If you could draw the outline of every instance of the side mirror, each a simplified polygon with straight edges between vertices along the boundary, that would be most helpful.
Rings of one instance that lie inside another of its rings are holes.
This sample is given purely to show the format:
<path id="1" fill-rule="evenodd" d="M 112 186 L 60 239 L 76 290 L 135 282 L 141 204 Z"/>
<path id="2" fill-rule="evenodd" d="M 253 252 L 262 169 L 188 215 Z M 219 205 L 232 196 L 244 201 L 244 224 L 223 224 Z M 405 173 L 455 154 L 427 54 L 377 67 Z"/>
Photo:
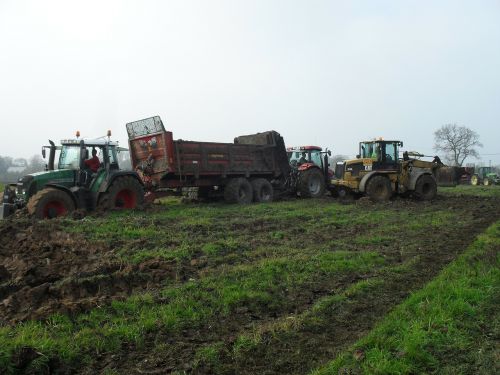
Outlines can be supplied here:
<path id="1" fill-rule="evenodd" d="M 46 151 L 44 147 L 42 147 L 42 156 L 45 160 L 46 156 Z"/>
<path id="2" fill-rule="evenodd" d="M 328 150 L 328 156 L 331 156 L 332 152 L 331 154 L 331 150 Z"/>

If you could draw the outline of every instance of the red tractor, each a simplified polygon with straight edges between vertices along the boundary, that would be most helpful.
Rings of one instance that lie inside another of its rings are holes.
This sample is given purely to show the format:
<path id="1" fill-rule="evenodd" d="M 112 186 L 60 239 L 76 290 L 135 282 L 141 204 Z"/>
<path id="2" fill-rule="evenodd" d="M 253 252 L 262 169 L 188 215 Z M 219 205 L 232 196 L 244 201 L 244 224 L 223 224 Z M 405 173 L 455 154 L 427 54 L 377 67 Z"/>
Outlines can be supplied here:
<path id="1" fill-rule="evenodd" d="M 333 177 L 333 172 L 329 167 L 328 157 L 332 154 L 327 148 L 324 152 L 320 146 L 302 146 L 298 147 L 291 147 L 287 148 L 288 159 L 297 180 L 295 184 L 298 194 L 303 197 L 310 197 L 315 198 L 323 196 L 331 178 Z"/>

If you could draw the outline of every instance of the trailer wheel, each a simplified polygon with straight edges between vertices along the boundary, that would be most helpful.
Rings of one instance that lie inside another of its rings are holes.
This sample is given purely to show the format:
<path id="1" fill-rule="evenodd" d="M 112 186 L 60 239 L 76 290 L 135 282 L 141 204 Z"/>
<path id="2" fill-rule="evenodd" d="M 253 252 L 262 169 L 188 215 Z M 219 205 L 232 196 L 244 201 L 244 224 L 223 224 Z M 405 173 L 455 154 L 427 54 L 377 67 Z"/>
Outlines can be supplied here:
<path id="1" fill-rule="evenodd" d="M 224 190 L 224 197 L 225 201 L 229 203 L 248 204 L 252 202 L 253 196 L 252 186 L 248 180 L 244 178 L 233 178 L 225 185 Z"/>
<path id="2" fill-rule="evenodd" d="M 263 178 L 257 178 L 251 182 L 252 187 L 253 191 L 253 200 L 256 202 L 272 202 L 274 193 L 272 184 L 267 180 Z"/>
<path id="3" fill-rule="evenodd" d="M 64 216 L 75 210 L 75 205 L 70 195 L 64 191 L 54 188 L 46 188 L 39 191 L 34 195 L 30 199 L 27 206 L 29 214 L 39 219 L 51 219 L 57 217 Z"/>
<path id="4" fill-rule="evenodd" d="M 424 200 L 432 200 L 436 196 L 437 192 L 437 185 L 435 179 L 429 175 L 422 175 L 417 181 L 415 188 L 415 194 L 417 199 Z"/>
<path id="5" fill-rule="evenodd" d="M 380 175 L 377 175 L 369 179 L 366 189 L 366 194 L 372 201 L 379 202 L 388 201 L 392 195 L 392 191 L 391 184 L 388 178 Z"/>
<path id="6" fill-rule="evenodd" d="M 125 176 L 123 177 L 117 177 L 113 182 L 106 193 L 101 198 L 99 202 L 99 207 L 103 209 L 133 209 L 143 204 L 144 200 L 144 190 L 142 185 L 136 178 L 129 176 Z"/>
<path id="7" fill-rule="evenodd" d="M 323 196 L 325 192 L 325 183 L 323 175 L 320 170 L 316 168 L 313 168 L 300 173 L 298 185 L 298 191 L 302 197 L 311 198 L 317 198 Z"/>

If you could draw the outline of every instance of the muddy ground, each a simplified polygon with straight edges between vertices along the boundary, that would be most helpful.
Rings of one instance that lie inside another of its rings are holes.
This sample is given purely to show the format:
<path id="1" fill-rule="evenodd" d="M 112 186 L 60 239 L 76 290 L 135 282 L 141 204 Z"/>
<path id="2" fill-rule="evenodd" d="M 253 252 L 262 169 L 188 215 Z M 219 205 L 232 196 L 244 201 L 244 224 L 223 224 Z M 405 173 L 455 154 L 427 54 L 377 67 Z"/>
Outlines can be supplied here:
<path id="1" fill-rule="evenodd" d="M 149 334 L 140 348 L 126 343 L 119 352 L 96 356 L 94 362 L 82 367 L 66 366 L 55 360 L 47 372 L 78 373 L 92 374 L 111 369 L 120 373 L 170 373 L 176 371 L 190 373 L 259 374 L 303 374 L 325 363 L 365 334 L 391 309 L 438 274 L 441 269 L 463 252 L 476 236 L 500 217 L 500 202 L 499 198 L 466 196 L 440 196 L 433 202 L 421 202 L 399 199 L 384 206 L 362 200 L 345 203 L 362 206 L 366 210 L 390 209 L 394 211 L 409 210 L 420 212 L 429 206 L 451 212 L 458 217 L 467 214 L 467 225 L 454 225 L 434 231 L 428 231 L 424 237 L 401 233 L 400 243 L 386 244 L 381 250 L 391 262 L 413 261 L 410 272 L 378 274 L 376 271 L 362 274 L 355 274 L 330 280 L 322 280 L 290 297 L 291 302 L 280 311 L 250 311 L 243 306 L 228 317 L 217 317 L 201 327 L 168 334 L 157 332 Z M 124 263 L 115 253 L 116 246 L 102 241 L 96 242 L 86 238 L 81 234 L 67 233 L 59 220 L 39 222 L 22 219 L 1 223 L 0 231 L 0 325 L 12 325 L 28 319 L 44 319 L 54 313 L 74 315 L 145 290 L 153 293 L 164 285 L 166 280 L 187 280 L 205 272 L 212 264 L 194 259 L 183 262 L 152 259 L 136 264 Z M 346 288 L 358 280 L 376 278 L 383 280 L 383 285 L 366 295 L 355 296 L 346 303 L 338 306 L 318 322 L 308 322 L 290 331 L 265 335 L 261 343 L 234 357 L 233 345 L 238 335 L 258 325 L 266 325 L 291 313 L 298 314 L 307 310 L 320 298 Z M 223 342 L 216 367 L 211 363 L 195 363 L 195 353 L 201 348 L 215 342 Z M 399 259 L 401 240 L 417 244 L 412 259 Z M 355 236 L 360 233 L 337 231 L 335 236 Z M 167 344 L 158 349 L 158 342 Z"/>

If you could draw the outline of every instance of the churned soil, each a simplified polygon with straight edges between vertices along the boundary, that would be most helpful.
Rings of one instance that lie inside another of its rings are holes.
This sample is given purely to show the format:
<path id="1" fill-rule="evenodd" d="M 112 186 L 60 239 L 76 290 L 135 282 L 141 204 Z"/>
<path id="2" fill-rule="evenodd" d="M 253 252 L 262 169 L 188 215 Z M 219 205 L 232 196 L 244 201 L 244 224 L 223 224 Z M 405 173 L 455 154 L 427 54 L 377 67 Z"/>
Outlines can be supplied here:
<path id="1" fill-rule="evenodd" d="M 171 262 L 159 262 L 153 259 L 134 265 L 122 263 L 116 255 L 113 247 L 102 242 L 95 242 L 85 239 L 83 235 L 65 232 L 63 224 L 57 220 L 33 222 L 19 220 L 6 223 L 0 228 L 0 236 L 2 240 L 0 247 L 0 324 L 10 324 L 29 319 L 42 319 L 54 313 L 73 314 L 89 310 L 117 299 L 122 299 L 137 291 L 156 288 L 162 281 L 169 278 L 175 271 Z"/>

